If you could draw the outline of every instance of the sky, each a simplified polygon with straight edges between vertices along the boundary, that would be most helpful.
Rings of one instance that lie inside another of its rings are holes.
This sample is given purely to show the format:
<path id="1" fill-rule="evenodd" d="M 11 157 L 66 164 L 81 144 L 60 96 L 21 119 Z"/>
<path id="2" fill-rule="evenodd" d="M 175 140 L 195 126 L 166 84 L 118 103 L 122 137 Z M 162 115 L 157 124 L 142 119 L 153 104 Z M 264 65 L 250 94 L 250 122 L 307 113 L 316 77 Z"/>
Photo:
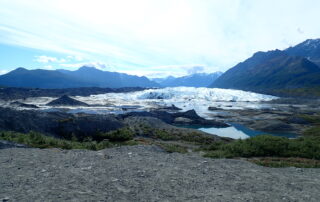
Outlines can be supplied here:
<path id="1" fill-rule="evenodd" d="M 19 67 L 24 67 L 28 69 L 65 69 L 74 70 L 85 65 L 108 71 L 114 71 L 153 78 L 171 76 L 181 76 L 194 73 L 224 71 L 251 56 L 256 52 L 277 49 L 284 49 L 311 38 L 320 38 L 320 27 L 318 23 L 320 16 L 320 0 L 133 0 L 4 0 L 0 0 L 0 75 Z"/>

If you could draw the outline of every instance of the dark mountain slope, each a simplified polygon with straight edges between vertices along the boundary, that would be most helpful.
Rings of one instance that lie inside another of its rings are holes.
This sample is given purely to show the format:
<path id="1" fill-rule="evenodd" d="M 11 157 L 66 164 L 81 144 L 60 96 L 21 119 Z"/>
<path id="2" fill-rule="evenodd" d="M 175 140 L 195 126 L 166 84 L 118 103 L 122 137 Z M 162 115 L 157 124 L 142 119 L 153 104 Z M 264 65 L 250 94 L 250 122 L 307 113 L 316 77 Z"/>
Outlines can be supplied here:
<path id="1" fill-rule="evenodd" d="M 38 69 L 36 70 L 28 70 L 23 68 L 19 68 L 4 75 L 0 76 L 0 85 L 8 86 L 13 87 L 21 87 L 44 88 L 62 88 L 83 87 L 87 87 L 94 86 L 94 84 L 90 82 L 81 80 L 67 75 L 57 71 L 45 70 Z"/>
<path id="2" fill-rule="evenodd" d="M 276 51 L 263 52 L 259 52 L 253 55 L 252 57 L 230 69 L 213 83 L 210 87 L 229 88 L 254 91 L 259 92 L 271 92 L 280 89 L 288 89 L 306 87 L 310 87 L 320 85 L 320 69 L 317 65 L 302 57 L 296 56 L 288 56 L 284 51 L 274 50 Z"/>
<path id="3" fill-rule="evenodd" d="M 16 87 L 33 88 L 67 88 L 90 87 L 106 87 L 111 88 L 134 87 L 158 87 L 158 84 L 149 80 L 145 77 L 140 77 L 121 73 L 102 71 L 94 68 L 88 67 L 83 67 L 78 70 L 74 71 L 62 70 L 43 70 L 39 69 L 35 70 L 28 70 L 23 68 L 19 68 L 8 73 L 0 76 L 0 86 Z"/>
<path id="4" fill-rule="evenodd" d="M 150 81 L 148 78 L 125 74 L 123 73 L 113 72 L 103 71 L 96 69 L 92 67 L 88 67 L 84 66 L 75 71 L 61 70 L 57 70 L 65 74 L 82 80 L 88 82 L 94 82 L 96 87 L 108 87 L 112 88 L 129 87 L 160 87 L 158 86 L 160 85 L 155 82 Z"/>
<path id="5" fill-rule="evenodd" d="M 309 39 L 293 47 L 291 47 L 285 50 L 285 52 L 289 55 L 296 56 L 300 56 L 305 57 L 319 66 L 320 64 L 320 39 Z"/>

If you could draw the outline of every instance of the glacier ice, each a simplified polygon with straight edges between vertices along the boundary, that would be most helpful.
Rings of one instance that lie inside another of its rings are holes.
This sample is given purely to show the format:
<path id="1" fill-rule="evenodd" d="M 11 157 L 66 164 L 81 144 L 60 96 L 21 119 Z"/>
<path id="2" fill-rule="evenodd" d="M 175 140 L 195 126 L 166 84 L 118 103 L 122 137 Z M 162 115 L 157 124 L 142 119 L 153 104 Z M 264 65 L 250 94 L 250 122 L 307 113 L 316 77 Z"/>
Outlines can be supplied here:
<path id="1" fill-rule="evenodd" d="M 195 109 L 199 115 L 204 116 L 209 112 L 208 109 L 209 106 L 216 106 L 222 108 L 230 108 L 234 109 L 247 108 L 258 108 L 262 105 L 259 101 L 269 101 L 278 98 L 273 96 L 238 90 L 213 88 L 176 87 L 167 87 L 169 88 L 157 89 L 149 89 L 141 91 L 122 93 L 111 93 L 87 96 L 86 97 L 78 96 L 72 97 L 78 100 L 96 106 L 86 107 L 82 107 L 86 110 L 91 110 L 97 112 L 105 113 L 107 111 L 121 111 L 121 107 L 126 106 L 138 106 L 137 109 L 146 110 L 159 107 L 160 106 L 169 106 L 174 105 L 185 110 Z M 40 107 L 40 109 L 46 109 L 51 107 L 45 105 L 55 98 L 43 97 L 39 97 L 37 98 L 29 98 L 21 101 L 28 104 L 34 104 Z M 78 107 L 61 106 L 61 108 L 77 109 Z"/>

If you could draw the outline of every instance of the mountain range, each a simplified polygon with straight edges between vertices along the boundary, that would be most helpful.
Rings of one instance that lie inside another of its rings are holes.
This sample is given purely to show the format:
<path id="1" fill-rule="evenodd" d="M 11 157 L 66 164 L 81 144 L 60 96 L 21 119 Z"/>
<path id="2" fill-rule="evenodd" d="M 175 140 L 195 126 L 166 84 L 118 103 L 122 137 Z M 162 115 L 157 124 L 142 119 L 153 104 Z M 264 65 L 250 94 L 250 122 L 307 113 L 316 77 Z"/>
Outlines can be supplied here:
<path id="1" fill-rule="evenodd" d="M 176 87 L 180 86 L 191 87 L 207 87 L 219 77 L 222 73 L 223 72 L 216 72 L 214 73 L 209 73 L 211 74 L 203 73 L 197 73 L 181 77 L 176 77 L 170 76 L 166 78 L 159 78 L 151 79 L 161 85 L 163 87 Z"/>
<path id="2" fill-rule="evenodd" d="M 89 87 L 106 87 L 110 88 L 133 87 L 157 87 L 161 86 L 157 83 L 149 80 L 148 78 L 144 77 L 135 76 L 122 73 L 103 71 L 97 69 L 92 67 L 88 67 L 84 66 L 75 71 L 63 70 L 44 70 L 40 69 L 32 70 L 28 70 L 24 68 L 18 68 L 4 75 L 0 75 L 0 85 L 3 86 L 18 87 L 41 88 L 66 88 Z"/>
<path id="3" fill-rule="evenodd" d="M 288 95 L 292 94 L 297 95 L 315 94 L 320 97 L 320 39 L 309 39 L 297 45 L 283 50 L 275 50 L 264 52 L 257 52 L 251 57 L 229 69 L 224 73 L 218 72 L 210 74 L 200 73 L 179 77 L 156 78 L 151 80 L 146 77 L 142 77 L 115 72 L 102 71 L 91 67 L 84 66 L 74 71 L 65 70 L 61 69 L 57 70 L 44 70 L 40 69 L 32 70 L 28 70 L 24 68 L 18 68 L 6 74 L 0 76 L 0 86 L 39 88 L 66 88 L 89 87 L 106 87 L 110 88 L 133 87 L 174 87 L 178 86 L 228 88 L 278 95 Z"/>
<path id="4" fill-rule="evenodd" d="M 178 86 L 199 87 L 206 87 L 209 85 L 223 73 L 219 72 L 209 74 L 203 73 L 198 73 L 176 78 L 172 77 L 154 79 L 150 80 L 146 77 L 142 76 L 142 77 L 115 72 L 104 71 L 91 67 L 84 66 L 74 71 L 62 69 L 54 70 L 42 70 L 44 69 L 29 70 L 20 67 L 4 75 L 0 75 L 0 86 L 18 87 L 37 88 L 66 88 L 89 87 L 113 88 L 132 87 L 174 87 Z"/>
<path id="5" fill-rule="evenodd" d="M 320 67 L 318 66 L 320 59 L 320 39 L 315 39 L 313 40 L 309 39 L 293 47 L 283 50 L 276 50 L 264 52 L 257 52 L 251 57 L 228 70 L 211 84 L 209 87 L 238 89 L 243 90 L 247 90 L 256 92 L 271 93 L 271 94 L 288 91 L 292 91 L 293 89 L 310 88 L 316 88 L 320 87 Z"/>

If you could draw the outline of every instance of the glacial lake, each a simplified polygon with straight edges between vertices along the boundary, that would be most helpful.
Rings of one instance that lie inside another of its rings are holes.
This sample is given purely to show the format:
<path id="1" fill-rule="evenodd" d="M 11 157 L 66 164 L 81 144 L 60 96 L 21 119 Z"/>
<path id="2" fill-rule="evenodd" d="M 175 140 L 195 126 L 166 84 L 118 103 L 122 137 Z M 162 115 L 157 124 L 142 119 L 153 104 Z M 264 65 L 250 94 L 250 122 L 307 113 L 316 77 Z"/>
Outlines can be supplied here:
<path id="1" fill-rule="evenodd" d="M 284 137 L 291 138 L 295 138 L 299 136 L 297 134 L 287 133 L 275 133 L 265 132 L 253 130 L 244 126 L 240 124 L 233 123 L 229 123 L 230 127 L 222 128 L 207 127 L 191 126 L 179 126 L 181 127 L 197 129 L 210 134 L 214 134 L 223 137 L 227 137 L 235 139 L 245 139 L 251 137 L 253 137 L 259 135 L 270 135 Z"/>

